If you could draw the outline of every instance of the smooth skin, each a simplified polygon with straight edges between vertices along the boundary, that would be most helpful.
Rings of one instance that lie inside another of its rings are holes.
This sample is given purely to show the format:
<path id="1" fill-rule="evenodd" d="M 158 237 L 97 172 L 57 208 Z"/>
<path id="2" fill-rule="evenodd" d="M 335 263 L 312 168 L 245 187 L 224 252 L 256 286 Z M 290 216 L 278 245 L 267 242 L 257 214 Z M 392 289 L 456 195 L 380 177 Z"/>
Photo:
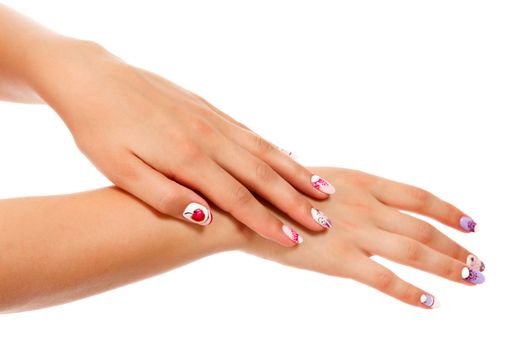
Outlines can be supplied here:
<path id="1" fill-rule="evenodd" d="M 310 168 L 309 170 L 332 179 L 339 191 L 328 199 L 315 204 L 322 210 L 332 212 L 333 229 L 327 234 L 307 230 L 302 244 L 292 249 L 276 245 L 264 239 L 226 213 L 216 209 L 215 224 L 204 227 L 189 224 L 161 214 L 129 194 L 115 187 L 64 196 L 10 199 L 0 201 L 0 245 L 0 312 L 7 313 L 25 311 L 64 303 L 92 295 L 158 274 L 215 253 L 234 250 L 239 250 L 287 265 L 359 281 L 408 304 L 424 308 L 419 299 L 425 291 L 403 280 L 369 257 L 376 255 L 437 275 L 455 282 L 470 285 L 461 278 L 461 271 L 470 252 L 425 221 L 399 211 L 403 210 L 421 214 L 464 232 L 459 225 L 459 218 L 465 214 L 454 206 L 421 189 L 357 171 L 337 168 Z M 279 211 L 269 206 L 276 216 Z"/>
<path id="2" fill-rule="evenodd" d="M 289 247 L 295 245 L 282 232 L 282 221 L 255 198 L 257 194 L 288 215 L 292 219 L 312 231 L 324 230 L 310 215 L 312 204 L 308 197 L 316 199 L 326 199 L 328 195 L 315 189 L 310 181 L 314 174 L 281 152 L 278 148 L 227 115 L 199 96 L 151 72 L 129 65 L 96 43 L 65 37 L 42 27 L 5 6 L 0 6 L 0 99 L 23 103 L 46 103 L 58 113 L 70 130 L 79 148 L 103 174 L 118 186 L 136 196 L 160 212 L 181 219 L 184 210 L 189 203 L 198 203 L 210 209 L 204 197 L 262 236 Z"/>

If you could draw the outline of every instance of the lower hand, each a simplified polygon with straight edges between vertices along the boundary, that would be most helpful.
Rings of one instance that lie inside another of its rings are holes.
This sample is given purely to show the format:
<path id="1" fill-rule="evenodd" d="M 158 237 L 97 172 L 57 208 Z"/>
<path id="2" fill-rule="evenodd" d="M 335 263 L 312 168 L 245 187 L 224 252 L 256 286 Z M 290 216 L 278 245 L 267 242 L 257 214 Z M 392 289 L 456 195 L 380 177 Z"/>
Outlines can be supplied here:
<path id="1" fill-rule="evenodd" d="M 375 255 L 434 274 L 458 283 L 469 285 L 482 283 L 484 266 L 477 257 L 427 222 L 399 211 L 405 210 L 426 216 L 465 233 L 474 231 L 476 227 L 474 221 L 456 207 L 421 189 L 357 171 L 334 168 L 310 168 L 314 172 L 330 178 L 338 188 L 338 192 L 326 201 L 315 203 L 320 209 L 330 211 L 333 227 L 327 234 L 312 232 L 304 237 L 304 243 L 299 247 L 290 251 L 271 245 L 247 232 L 241 243 L 241 250 L 268 259 L 292 266 L 341 277 L 350 278 L 370 286 L 406 303 L 426 308 L 437 307 L 437 300 L 432 294 L 401 279 L 388 269 L 369 258 Z"/>

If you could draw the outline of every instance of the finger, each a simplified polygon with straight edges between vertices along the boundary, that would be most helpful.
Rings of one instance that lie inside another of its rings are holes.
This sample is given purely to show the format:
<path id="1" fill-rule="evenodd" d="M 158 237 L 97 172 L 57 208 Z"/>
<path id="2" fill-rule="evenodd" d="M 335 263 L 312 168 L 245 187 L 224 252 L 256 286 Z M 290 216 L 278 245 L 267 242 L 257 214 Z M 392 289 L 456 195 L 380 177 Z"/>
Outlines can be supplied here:
<path id="1" fill-rule="evenodd" d="M 267 200 L 273 205 L 293 219 L 311 230 L 318 231 L 331 228 L 332 224 L 326 215 L 312 206 L 310 202 L 270 167 L 269 165 L 255 157 L 241 147 L 231 142 L 226 141 L 220 152 L 216 155 L 218 163 L 228 172 L 245 185 L 253 192 L 255 192 Z"/>
<path id="2" fill-rule="evenodd" d="M 289 226 L 285 225 L 253 196 L 249 190 L 233 177 L 209 158 L 203 158 L 200 164 L 196 164 L 192 169 L 207 169 L 197 174 L 190 169 L 180 177 L 180 181 L 186 185 L 197 190 L 218 206 L 233 216 L 252 230 L 264 237 L 288 247 L 294 246 L 302 242 L 302 238 L 294 229 Z"/>
<path id="3" fill-rule="evenodd" d="M 335 188 L 326 180 L 312 173 L 278 148 L 258 135 L 231 125 L 223 125 L 219 128 L 227 137 L 249 152 L 269 165 L 284 179 L 301 192 L 316 199 L 325 199 L 331 194 L 335 193 Z"/>
<path id="4" fill-rule="evenodd" d="M 435 308 L 439 306 L 437 299 L 431 294 L 401 279 L 391 271 L 378 263 L 368 258 L 363 257 L 350 262 L 351 266 L 348 268 L 352 271 L 350 277 L 355 280 L 378 290 L 407 304 L 424 308 Z"/>
<path id="5" fill-rule="evenodd" d="M 216 107 L 200 96 L 192 92 L 191 94 L 206 105 L 206 106 L 218 115 L 230 123 L 236 126 L 251 132 L 254 132 L 250 129 L 245 125 L 239 122 L 222 111 L 220 110 Z"/>
<path id="6" fill-rule="evenodd" d="M 419 219 L 412 216 L 398 211 L 394 209 L 387 208 L 381 211 L 377 217 L 378 223 L 378 227 L 383 230 L 406 236 L 428 246 L 433 249 L 438 251 L 462 262 L 466 262 L 468 256 L 473 254 L 466 249 L 444 234 L 428 222 Z"/>
<path id="7" fill-rule="evenodd" d="M 201 225 L 208 225 L 212 222 L 213 216 L 209 206 L 203 198 L 187 188 L 171 180 L 146 164 L 139 158 L 132 154 L 123 162 L 125 163 L 121 168 L 121 173 L 114 177 L 114 181 L 116 185 L 136 196 L 160 212 L 175 218 L 183 219 Z"/>
<path id="8" fill-rule="evenodd" d="M 475 232 L 478 228 L 477 224 L 467 215 L 451 204 L 441 199 L 427 191 L 417 187 L 381 178 L 372 189 L 374 194 L 378 200 L 387 205 L 427 216 L 435 219 L 446 225 L 459 229 L 465 232 Z"/>
<path id="9" fill-rule="evenodd" d="M 369 235 L 367 240 L 365 237 L 363 248 L 371 254 L 381 256 L 392 261 L 416 268 L 442 277 L 460 283 L 470 285 L 484 283 L 484 277 L 481 272 L 475 271 L 463 263 L 449 256 L 432 249 L 425 245 L 413 239 L 404 236 L 383 231 L 378 229 L 373 235 Z M 467 276 L 464 275 L 467 270 Z"/>

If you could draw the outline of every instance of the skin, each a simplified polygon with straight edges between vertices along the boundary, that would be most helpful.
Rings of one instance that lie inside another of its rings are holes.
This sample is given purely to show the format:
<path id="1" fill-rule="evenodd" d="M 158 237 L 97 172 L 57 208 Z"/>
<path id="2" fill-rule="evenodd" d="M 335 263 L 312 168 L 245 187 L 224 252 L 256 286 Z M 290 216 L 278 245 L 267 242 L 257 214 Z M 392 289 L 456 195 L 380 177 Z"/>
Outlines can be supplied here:
<path id="1" fill-rule="evenodd" d="M 164 215 L 122 190 L 110 188 L 62 196 L 0 200 L 0 242 L 3 252 L 0 256 L 0 310 L 4 313 L 25 311 L 65 303 L 102 292 L 155 275 L 218 252 L 238 250 L 287 265 L 359 281 L 410 305 L 427 308 L 418 301 L 425 291 L 399 278 L 391 271 L 369 258 L 376 255 L 467 285 L 460 273 L 470 252 L 425 221 L 399 211 L 400 209 L 424 215 L 464 232 L 459 225 L 459 218 L 465 214 L 454 206 L 421 189 L 357 171 L 335 168 L 311 168 L 310 170 L 331 178 L 339 190 L 327 200 L 315 203 L 322 210 L 331 210 L 334 227 L 326 234 L 307 230 L 302 244 L 291 249 L 274 244 L 262 238 L 227 213 L 217 210 L 213 225 L 203 227 L 189 224 Z M 279 215 L 276 209 L 268 205 L 268 209 Z"/>
<path id="2" fill-rule="evenodd" d="M 328 195 L 315 189 L 310 182 L 312 173 L 282 153 L 279 149 L 221 111 L 199 96 L 155 74 L 128 64 L 95 43 L 66 37 L 53 32 L 31 21 L 5 6 L 0 7 L 0 99 L 23 103 L 46 103 L 54 109 L 69 128 L 79 148 L 114 184 L 136 196 L 160 212 L 183 220 L 182 214 L 189 203 L 198 203 L 208 208 L 209 204 L 199 193 L 260 235 L 289 247 L 296 245 L 282 233 L 282 221 L 255 198 L 256 194 L 284 212 L 292 219 L 310 230 L 319 231 L 324 230 L 310 215 L 312 204 L 311 199 L 326 199 Z"/>

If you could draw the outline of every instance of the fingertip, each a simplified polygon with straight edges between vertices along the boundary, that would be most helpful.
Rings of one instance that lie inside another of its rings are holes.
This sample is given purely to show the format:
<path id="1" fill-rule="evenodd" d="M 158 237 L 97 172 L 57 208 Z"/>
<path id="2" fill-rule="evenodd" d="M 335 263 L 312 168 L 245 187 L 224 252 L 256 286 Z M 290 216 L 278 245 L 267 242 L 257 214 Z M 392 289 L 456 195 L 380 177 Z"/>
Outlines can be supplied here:
<path id="1" fill-rule="evenodd" d="M 190 202 L 184 209 L 182 213 L 182 217 L 188 221 L 199 225 L 206 226 L 211 224 L 213 220 L 213 215 L 211 210 L 209 207 L 196 202 Z"/>

